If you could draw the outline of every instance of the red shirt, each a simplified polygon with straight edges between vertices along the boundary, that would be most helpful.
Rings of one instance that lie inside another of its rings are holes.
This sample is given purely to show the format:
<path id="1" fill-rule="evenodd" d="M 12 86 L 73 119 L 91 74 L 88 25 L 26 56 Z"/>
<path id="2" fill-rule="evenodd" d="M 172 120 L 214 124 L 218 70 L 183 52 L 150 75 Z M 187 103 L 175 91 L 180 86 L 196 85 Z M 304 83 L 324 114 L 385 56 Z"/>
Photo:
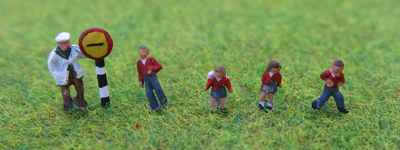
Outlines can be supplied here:
<path id="1" fill-rule="evenodd" d="M 344 74 L 342 73 L 341 73 L 338 75 L 334 77 L 333 76 L 330 70 L 330 69 L 326 70 L 325 72 L 321 73 L 320 78 L 324 80 L 325 81 L 329 80 L 328 79 L 334 82 L 334 85 L 331 87 L 327 87 L 326 83 L 325 86 L 325 87 L 330 88 L 335 88 L 339 87 L 336 85 L 340 82 L 342 82 L 343 85 L 345 82 Z"/>
<path id="2" fill-rule="evenodd" d="M 153 74 L 148 74 L 148 70 L 150 69 L 153 70 L 154 73 L 156 73 L 162 69 L 162 65 L 156 60 L 153 57 L 149 56 L 146 60 L 144 65 L 140 59 L 137 62 L 137 68 L 139 81 L 142 82 L 144 78 L 145 75 L 149 77 L 153 77 Z"/>
<path id="3" fill-rule="evenodd" d="M 208 81 L 206 86 L 207 90 L 212 86 L 213 86 L 211 90 L 211 91 L 216 92 L 217 92 L 219 88 L 225 85 L 228 89 L 230 92 L 231 90 L 231 86 L 230 79 L 227 77 L 223 77 L 219 82 L 215 76 L 214 76 L 212 77 L 208 80 Z"/>
<path id="4" fill-rule="evenodd" d="M 269 72 L 264 72 L 262 79 L 262 83 L 266 85 L 268 85 L 270 81 L 274 81 L 272 82 L 278 81 L 277 87 L 278 85 L 278 88 L 281 84 L 282 77 L 280 73 L 278 72 L 273 74 L 272 77 L 271 77 Z"/>

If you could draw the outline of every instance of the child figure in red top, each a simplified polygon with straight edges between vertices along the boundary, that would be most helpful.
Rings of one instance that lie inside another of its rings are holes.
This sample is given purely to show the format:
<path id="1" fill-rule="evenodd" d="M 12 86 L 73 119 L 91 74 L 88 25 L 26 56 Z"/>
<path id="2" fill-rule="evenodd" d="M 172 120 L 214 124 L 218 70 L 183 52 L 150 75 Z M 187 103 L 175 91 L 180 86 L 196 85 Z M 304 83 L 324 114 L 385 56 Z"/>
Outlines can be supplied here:
<path id="1" fill-rule="evenodd" d="M 262 80 L 261 91 L 262 91 L 261 94 L 258 107 L 266 112 L 266 107 L 268 110 L 272 110 L 273 106 L 273 103 L 274 95 L 277 91 L 277 87 L 283 88 L 282 87 L 282 82 L 281 84 L 282 77 L 280 73 L 281 66 L 279 62 L 279 61 L 272 59 L 269 63 L 266 71 L 265 71 L 261 80 Z M 268 96 L 268 101 L 267 105 L 265 105 L 265 101 L 267 96 Z"/>
<path id="2" fill-rule="evenodd" d="M 316 110 L 318 110 L 328 101 L 330 96 L 333 96 L 335 100 L 338 109 L 341 113 L 345 113 L 345 114 L 349 112 L 345 107 L 343 94 L 340 92 L 338 87 L 343 85 L 345 82 L 344 74 L 342 72 L 344 68 L 344 64 L 342 60 L 338 59 L 332 63 L 332 68 L 327 70 L 320 75 L 320 78 L 326 82 L 323 93 L 320 98 L 317 99 L 312 102 L 312 108 Z"/>
<path id="3" fill-rule="evenodd" d="M 208 80 L 206 87 L 204 87 L 204 89 L 205 91 L 209 89 L 212 85 L 211 94 L 211 106 L 214 110 L 217 109 L 217 105 L 216 101 L 219 100 L 220 102 L 220 106 L 221 110 L 223 113 L 227 112 L 225 102 L 227 94 L 226 91 L 225 86 L 227 87 L 230 93 L 232 93 L 233 92 L 230 81 L 229 77 L 226 77 L 226 72 L 225 68 L 221 65 L 220 65 L 214 70 L 215 76 L 213 76 L 209 79 Z"/>
<path id="4" fill-rule="evenodd" d="M 143 84 L 145 84 L 146 92 L 148 98 L 150 103 L 150 106 L 151 110 L 156 110 L 160 108 L 161 106 L 165 106 L 167 103 L 167 99 L 163 91 L 156 75 L 156 73 L 162 69 L 162 65 L 155 59 L 153 57 L 149 56 L 149 51 L 147 47 L 143 45 L 139 47 L 139 54 L 140 58 L 137 62 L 137 67 L 139 82 L 139 86 L 143 88 Z M 159 100 L 159 104 L 157 101 L 153 92 L 153 89 L 155 92 Z"/>

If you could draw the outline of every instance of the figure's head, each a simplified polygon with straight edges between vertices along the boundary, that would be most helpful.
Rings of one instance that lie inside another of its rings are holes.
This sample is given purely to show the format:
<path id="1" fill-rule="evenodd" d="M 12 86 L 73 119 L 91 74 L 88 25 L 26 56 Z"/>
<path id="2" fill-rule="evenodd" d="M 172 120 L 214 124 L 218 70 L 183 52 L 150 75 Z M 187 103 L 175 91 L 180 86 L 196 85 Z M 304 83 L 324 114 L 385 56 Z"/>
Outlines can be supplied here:
<path id="1" fill-rule="evenodd" d="M 273 59 L 273 60 L 270 61 L 267 68 L 266 72 L 277 73 L 280 71 L 281 67 L 280 63 L 279 62 L 279 61 Z"/>
<path id="2" fill-rule="evenodd" d="M 61 50 L 65 51 L 70 47 L 73 45 L 70 43 L 70 33 L 66 32 L 62 32 L 60 33 L 55 37 L 55 41 L 57 42 L 59 47 L 60 47 Z"/>
<path id="3" fill-rule="evenodd" d="M 145 45 L 141 45 L 139 48 L 139 52 L 138 52 L 140 57 L 142 58 L 146 58 L 149 54 L 149 50 L 148 49 Z"/>
<path id="4" fill-rule="evenodd" d="M 334 74 L 342 73 L 342 72 L 344 68 L 344 64 L 342 60 L 339 59 L 335 60 L 332 64 L 332 68 L 331 68 Z"/>
<path id="5" fill-rule="evenodd" d="M 69 40 L 66 42 L 57 42 L 59 47 L 60 47 L 61 50 L 66 51 L 68 51 L 66 50 L 72 46 L 72 45 Z"/>
<path id="6" fill-rule="evenodd" d="M 226 76 L 226 72 L 225 68 L 221 65 L 219 65 L 214 71 L 216 77 L 218 78 L 222 78 Z"/>

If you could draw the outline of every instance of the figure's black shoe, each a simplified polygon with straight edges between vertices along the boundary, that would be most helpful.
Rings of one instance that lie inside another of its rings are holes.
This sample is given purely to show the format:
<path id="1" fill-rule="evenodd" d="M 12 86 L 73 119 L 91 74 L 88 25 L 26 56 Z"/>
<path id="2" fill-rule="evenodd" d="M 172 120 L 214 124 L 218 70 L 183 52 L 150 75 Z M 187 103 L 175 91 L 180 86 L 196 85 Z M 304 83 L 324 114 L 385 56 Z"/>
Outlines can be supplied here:
<path id="1" fill-rule="evenodd" d="M 88 105 L 87 101 L 83 99 L 84 103 L 85 103 L 86 107 L 79 107 L 79 104 L 78 107 L 82 109 L 87 109 Z"/>
<path id="2" fill-rule="evenodd" d="M 312 103 L 312 108 L 315 110 L 319 110 L 321 108 L 318 108 L 317 104 L 314 100 Z"/>
<path id="3" fill-rule="evenodd" d="M 63 107 L 64 111 L 68 111 L 76 109 L 75 108 L 75 106 L 66 106 L 64 103 L 64 109 Z"/>
<path id="4" fill-rule="evenodd" d="M 348 109 L 344 108 L 338 108 L 338 110 L 342 113 L 346 114 L 350 111 Z"/>
<path id="5" fill-rule="evenodd" d="M 76 108 L 73 103 L 72 101 L 72 97 L 71 100 L 72 106 L 68 106 L 64 104 L 63 106 L 64 106 L 63 110 L 66 111 L 70 111 L 75 109 Z"/>
<path id="6" fill-rule="evenodd" d="M 261 104 L 258 104 L 259 109 L 260 109 L 264 110 L 265 106 L 264 108 Z"/>
<path id="7" fill-rule="evenodd" d="M 269 110 L 270 111 L 272 111 L 273 108 L 267 105 L 266 106 L 265 108 Z"/>

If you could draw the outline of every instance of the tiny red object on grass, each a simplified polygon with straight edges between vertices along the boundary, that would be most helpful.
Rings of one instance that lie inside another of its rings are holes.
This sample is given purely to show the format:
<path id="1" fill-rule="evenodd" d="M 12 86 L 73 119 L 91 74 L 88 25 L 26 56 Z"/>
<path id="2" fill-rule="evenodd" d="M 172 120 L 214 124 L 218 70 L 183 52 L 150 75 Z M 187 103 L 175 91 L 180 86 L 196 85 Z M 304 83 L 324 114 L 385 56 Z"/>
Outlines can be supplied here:
<path id="1" fill-rule="evenodd" d="M 140 123 L 136 123 L 136 127 L 138 130 L 141 126 L 141 124 Z"/>
<path id="2" fill-rule="evenodd" d="M 400 89 L 396 89 L 397 92 L 400 92 Z"/>

